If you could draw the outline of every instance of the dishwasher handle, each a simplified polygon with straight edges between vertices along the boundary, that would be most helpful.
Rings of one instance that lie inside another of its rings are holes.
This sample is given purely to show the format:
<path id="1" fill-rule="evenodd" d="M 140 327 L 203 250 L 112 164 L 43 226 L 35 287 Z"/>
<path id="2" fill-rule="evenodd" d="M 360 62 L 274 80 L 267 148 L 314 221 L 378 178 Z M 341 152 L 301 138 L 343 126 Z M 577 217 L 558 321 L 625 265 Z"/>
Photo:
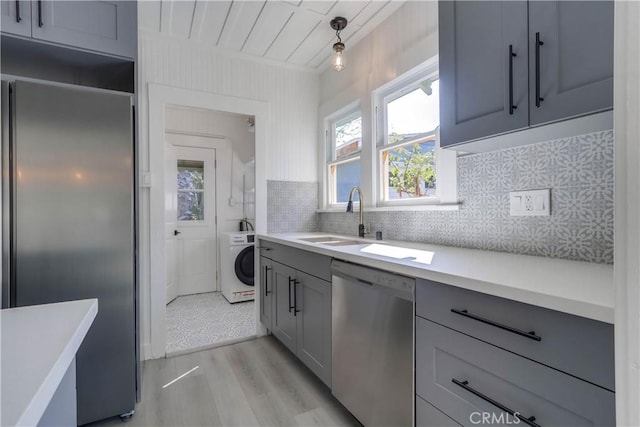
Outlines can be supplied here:
<path id="1" fill-rule="evenodd" d="M 355 283 L 377 289 L 384 292 L 391 293 L 401 298 L 413 301 L 415 284 L 415 279 L 386 271 L 376 269 L 356 264 L 349 263 L 334 259 L 331 264 L 332 277 Z"/>

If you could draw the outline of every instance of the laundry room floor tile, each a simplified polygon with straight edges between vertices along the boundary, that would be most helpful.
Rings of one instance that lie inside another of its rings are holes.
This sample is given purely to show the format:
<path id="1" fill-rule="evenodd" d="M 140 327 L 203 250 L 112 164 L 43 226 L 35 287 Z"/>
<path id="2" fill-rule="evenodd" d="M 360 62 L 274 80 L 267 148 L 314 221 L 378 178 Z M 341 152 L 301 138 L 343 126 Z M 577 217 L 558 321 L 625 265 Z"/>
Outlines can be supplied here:
<path id="1" fill-rule="evenodd" d="M 237 340 L 255 335 L 255 305 L 253 301 L 229 304 L 220 292 L 180 296 L 167 305 L 166 313 L 167 319 L 167 345 L 166 350 L 168 354 L 187 350 L 200 348 L 228 341 Z"/>

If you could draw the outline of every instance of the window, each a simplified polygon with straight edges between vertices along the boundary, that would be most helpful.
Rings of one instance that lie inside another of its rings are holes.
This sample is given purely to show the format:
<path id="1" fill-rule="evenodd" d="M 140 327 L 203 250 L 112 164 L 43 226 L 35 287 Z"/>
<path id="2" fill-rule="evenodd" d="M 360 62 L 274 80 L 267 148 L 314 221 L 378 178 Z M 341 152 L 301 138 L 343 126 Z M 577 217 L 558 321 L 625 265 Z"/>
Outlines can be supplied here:
<path id="1" fill-rule="evenodd" d="M 204 161 L 177 160 L 177 180 L 178 186 L 177 190 L 178 204 L 178 221 L 204 221 Z"/>
<path id="2" fill-rule="evenodd" d="M 334 118 L 327 121 L 328 125 L 327 133 L 328 139 L 327 171 L 328 177 L 327 181 L 328 185 L 327 197 L 329 206 L 348 202 L 349 193 L 351 188 L 360 185 L 361 177 L 362 124 L 362 117 L 360 111 L 354 112 L 352 108 L 349 113 L 337 113 Z"/>
<path id="3" fill-rule="evenodd" d="M 378 190 L 378 205 L 434 204 L 455 199 L 455 194 L 444 194 L 455 190 L 455 153 L 440 151 L 438 141 L 439 113 L 439 83 L 437 62 L 427 63 L 413 71 L 389 83 L 373 93 L 378 117 L 377 128 Z M 440 181 L 444 178 L 449 180 L 453 174 L 453 183 Z"/>

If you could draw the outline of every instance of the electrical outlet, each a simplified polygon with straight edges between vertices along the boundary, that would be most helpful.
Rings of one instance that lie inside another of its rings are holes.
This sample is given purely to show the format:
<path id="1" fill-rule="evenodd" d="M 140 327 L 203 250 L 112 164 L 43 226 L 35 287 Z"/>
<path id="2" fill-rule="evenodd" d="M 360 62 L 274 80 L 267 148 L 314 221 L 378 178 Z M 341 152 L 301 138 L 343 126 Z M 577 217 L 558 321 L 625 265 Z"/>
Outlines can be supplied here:
<path id="1" fill-rule="evenodd" d="M 510 192 L 510 216 L 550 216 L 550 189 L 543 189 L 541 190 L 531 190 Z"/>

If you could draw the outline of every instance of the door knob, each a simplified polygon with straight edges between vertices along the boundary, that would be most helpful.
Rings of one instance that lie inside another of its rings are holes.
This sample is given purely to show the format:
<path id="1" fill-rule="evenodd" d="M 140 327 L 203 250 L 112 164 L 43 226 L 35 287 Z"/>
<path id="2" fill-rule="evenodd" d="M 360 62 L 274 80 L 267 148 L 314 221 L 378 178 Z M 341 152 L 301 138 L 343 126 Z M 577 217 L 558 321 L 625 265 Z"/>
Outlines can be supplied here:
<path id="1" fill-rule="evenodd" d="M 174 230 L 174 236 L 176 236 L 180 234 L 181 234 L 181 232 L 177 230 Z"/>

